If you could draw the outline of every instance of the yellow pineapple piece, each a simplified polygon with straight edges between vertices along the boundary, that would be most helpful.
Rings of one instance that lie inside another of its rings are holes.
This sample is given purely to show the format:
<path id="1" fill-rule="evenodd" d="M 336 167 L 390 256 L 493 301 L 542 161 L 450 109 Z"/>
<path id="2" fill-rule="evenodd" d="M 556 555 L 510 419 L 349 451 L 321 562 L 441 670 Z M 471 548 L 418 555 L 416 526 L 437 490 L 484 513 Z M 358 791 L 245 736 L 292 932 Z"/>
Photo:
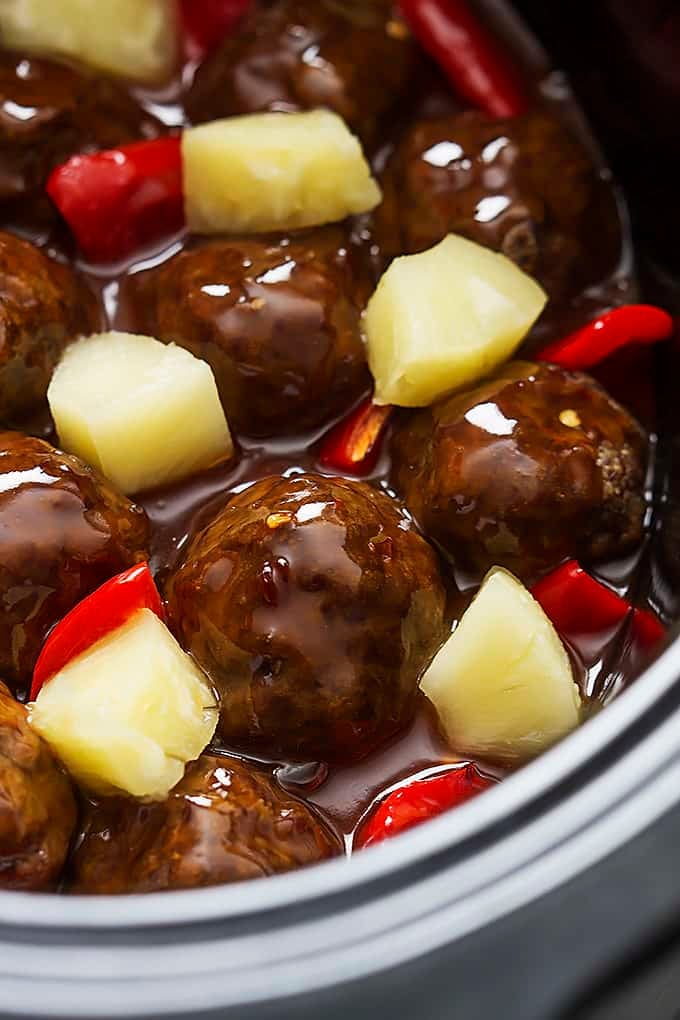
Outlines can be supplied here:
<path id="1" fill-rule="evenodd" d="M 47 395 L 62 447 L 97 468 L 128 495 L 184 478 L 233 455 L 233 444 L 210 366 L 179 346 L 162 344 L 155 338 L 112 332 L 81 339 L 69 347 L 55 371 Z"/>
<path id="2" fill-rule="evenodd" d="M 220 120 L 185 130 L 182 143 L 186 220 L 191 231 L 202 234 L 225 233 L 252 233 L 303 228 L 334 222 L 374 208 L 381 201 L 381 192 L 371 173 L 359 142 L 340 117 L 329 111 L 318 110 L 304 113 L 262 113 Z"/>
<path id="3" fill-rule="evenodd" d="M 162 799 L 182 777 L 186 763 L 197 758 L 211 740 L 217 724 L 218 712 L 215 696 L 204 674 L 181 648 L 159 618 L 149 609 L 140 609 L 123 626 L 110 633 L 48 680 L 30 707 L 30 723 L 51 746 L 72 775 L 87 789 L 104 794 L 123 792 L 139 798 Z"/>
<path id="4" fill-rule="evenodd" d="M 422 689 L 435 706 L 446 734 L 456 752 L 509 765 L 520 763 L 538 754 L 574 729 L 579 723 L 581 701 L 568 656 L 551 622 L 526 588 L 509 572 L 496 567 L 489 573 L 458 626 L 434 659 L 422 680 Z"/>
<path id="5" fill-rule="evenodd" d="M 42 53 L 74 59 L 95 69 L 137 81 L 150 83 L 163 81 L 171 75 L 177 63 L 179 48 L 178 21 L 175 0 L 106 0 L 96 3 L 91 0 L 0 0 L 0 35 L 3 45 L 20 51 Z"/>
<path id="6" fill-rule="evenodd" d="M 365 319 L 369 365 L 375 380 L 375 402 L 405 406 L 425 406 L 452 391 L 473 385 L 511 357 L 542 311 L 548 298 L 539 285 L 506 257 L 456 235 L 450 235 L 425 253 L 397 258 L 383 276 L 367 308 Z"/>

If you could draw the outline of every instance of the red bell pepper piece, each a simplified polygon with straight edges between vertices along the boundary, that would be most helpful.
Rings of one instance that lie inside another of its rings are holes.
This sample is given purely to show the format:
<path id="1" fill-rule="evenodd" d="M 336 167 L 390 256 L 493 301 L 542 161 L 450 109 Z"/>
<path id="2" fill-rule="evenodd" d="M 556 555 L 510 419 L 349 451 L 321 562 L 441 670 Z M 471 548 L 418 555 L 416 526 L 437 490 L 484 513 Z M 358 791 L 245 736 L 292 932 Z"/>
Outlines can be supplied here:
<path id="1" fill-rule="evenodd" d="M 350 415 L 335 426 L 324 438 L 319 455 L 319 461 L 325 467 L 347 473 L 366 475 L 374 468 L 381 451 L 382 443 L 393 408 L 389 405 L 377 406 L 368 398 L 358 406 Z"/>
<path id="2" fill-rule="evenodd" d="M 181 144 L 180 136 L 167 136 L 154 140 L 134 143 L 115 149 L 74 156 L 53 171 L 47 183 L 47 192 L 70 227 L 84 255 L 93 262 L 113 262 L 122 260 L 147 245 L 180 230 L 184 223 Z"/>
<path id="3" fill-rule="evenodd" d="M 188 44 L 188 54 L 192 59 L 201 57 L 217 46 L 253 5 L 253 0 L 181 0 L 180 8 L 182 21 Z"/>
<path id="4" fill-rule="evenodd" d="M 651 344 L 669 339 L 674 331 L 674 321 L 668 313 L 658 307 L 647 305 L 627 305 L 606 312 L 582 328 L 550 345 L 538 355 L 538 360 L 557 364 L 567 369 L 579 370 L 592 368 L 613 353 L 632 344 Z"/>
<path id="5" fill-rule="evenodd" d="M 633 608 L 631 603 L 591 576 L 573 559 L 559 567 L 536 584 L 531 592 L 557 630 L 566 637 L 593 634 L 607 630 L 620 624 L 628 615 L 632 616 L 632 638 L 647 650 L 652 647 L 665 636 L 665 629 L 656 616 L 647 610 Z"/>
<path id="6" fill-rule="evenodd" d="M 418 41 L 443 70 L 458 93 L 489 116 L 497 118 L 510 118 L 522 114 L 530 104 L 527 87 L 519 72 L 497 41 L 470 9 L 466 0 L 400 0 L 402 13 Z"/>
<path id="7" fill-rule="evenodd" d="M 80 655 L 109 633 L 123 625 L 134 613 L 143 608 L 149 609 L 164 620 L 163 605 L 147 562 L 136 565 L 106 582 L 78 604 L 53 628 L 43 647 L 34 669 L 30 697 L 34 701 L 43 685 L 70 661 Z"/>
<path id="8" fill-rule="evenodd" d="M 629 603 L 590 575 L 574 559 L 559 567 L 536 584 L 531 592 L 558 631 L 566 635 L 598 633 L 613 627 L 620 623 L 632 609 Z"/>
<path id="9" fill-rule="evenodd" d="M 364 848 L 392 837 L 467 801 L 492 786 L 496 781 L 482 775 L 474 764 L 465 764 L 444 773 L 421 779 L 410 780 L 388 795 L 361 826 L 354 840 L 355 848 Z"/>
<path id="10" fill-rule="evenodd" d="M 636 608 L 633 614 L 633 624 L 632 629 L 634 638 L 641 646 L 645 650 L 650 650 L 656 645 L 665 637 L 666 629 L 658 618 L 650 611 Z"/>

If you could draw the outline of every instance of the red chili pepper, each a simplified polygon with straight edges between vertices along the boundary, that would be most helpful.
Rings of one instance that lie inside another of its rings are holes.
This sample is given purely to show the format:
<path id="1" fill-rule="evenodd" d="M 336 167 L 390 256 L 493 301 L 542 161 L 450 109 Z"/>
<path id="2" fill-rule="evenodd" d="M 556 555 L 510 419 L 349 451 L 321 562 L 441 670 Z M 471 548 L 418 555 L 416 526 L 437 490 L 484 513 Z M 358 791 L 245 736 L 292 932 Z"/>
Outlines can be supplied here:
<path id="1" fill-rule="evenodd" d="M 378 406 L 369 399 L 363 402 L 345 419 L 336 425 L 323 439 L 318 461 L 325 467 L 358 475 L 368 474 L 374 468 L 379 456 L 386 429 L 393 410 L 391 406 Z"/>
<path id="2" fill-rule="evenodd" d="M 181 143 L 180 136 L 167 136 L 156 140 L 140 142 L 91 154 L 74 156 L 53 171 L 47 183 L 47 192 L 69 225 L 84 255 L 92 261 L 101 262 L 119 261 L 147 245 L 180 230 L 184 222 Z"/>
<path id="3" fill-rule="evenodd" d="M 201 57 L 216 47 L 253 5 L 253 0 L 181 0 L 181 16 L 188 43 L 188 54 L 192 59 Z"/>
<path id="4" fill-rule="evenodd" d="M 651 344 L 669 339 L 674 331 L 674 323 L 672 317 L 662 309 L 647 305 L 627 305 L 609 311 L 568 336 L 550 345 L 538 355 L 538 360 L 557 364 L 567 369 L 579 370 L 592 368 L 616 351 L 633 344 Z"/>
<path id="5" fill-rule="evenodd" d="M 657 617 L 648 610 L 634 609 L 631 603 L 591 576 L 576 561 L 572 560 L 564 564 L 537 583 L 531 592 L 557 630 L 565 637 L 593 634 L 613 628 L 631 614 L 633 638 L 646 649 L 653 647 L 665 634 L 665 629 Z"/>
<path id="6" fill-rule="evenodd" d="M 467 801 L 492 786 L 496 782 L 482 775 L 473 763 L 455 768 L 445 773 L 422 779 L 410 780 L 387 796 L 361 826 L 355 838 L 354 844 L 356 848 L 363 848 L 392 837 Z"/>
<path id="7" fill-rule="evenodd" d="M 522 114 L 530 104 L 526 85 L 517 69 L 505 53 L 498 42 L 473 13 L 465 0 L 400 0 L 402 13 L 421 45 L 439 65 L 462 96 L 491 117 L 508 118 Z"/>
<path id="8" fill-rule="evenodd" d="M 78 604 L 54 627 L 43 647 L 34 670 L 30 695 L 31 700 L 35 700 L 44 684 L 67 664 L 109 633 L 121 626 L 139 609 L 149 609 L 164 620 L 163 604 L 146 562 L 136 565 L 106 582 Z"/>

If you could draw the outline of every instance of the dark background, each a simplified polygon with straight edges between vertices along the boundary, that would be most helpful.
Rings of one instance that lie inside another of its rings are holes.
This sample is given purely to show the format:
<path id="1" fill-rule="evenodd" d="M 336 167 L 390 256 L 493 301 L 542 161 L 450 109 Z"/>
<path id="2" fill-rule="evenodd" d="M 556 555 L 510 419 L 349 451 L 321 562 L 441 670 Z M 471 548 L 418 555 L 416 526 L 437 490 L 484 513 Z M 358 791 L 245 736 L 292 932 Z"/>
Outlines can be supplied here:
<path id="1" fill-rule="evenodd" d="M 581 102 L 587 110 L 598 138 L 604 142 L 609 159 L 631 202 L 636 232 L 651 260 L 660 267 L 680 276 L 680 11 L 680 0 L 577 0 L 556 3 L 549 0 L 517 0 L 515 5 L 544 43 L 557 66 L 566 68 Z M 673 286 L 669 295 L 680 311 L 680 297 Z"/>

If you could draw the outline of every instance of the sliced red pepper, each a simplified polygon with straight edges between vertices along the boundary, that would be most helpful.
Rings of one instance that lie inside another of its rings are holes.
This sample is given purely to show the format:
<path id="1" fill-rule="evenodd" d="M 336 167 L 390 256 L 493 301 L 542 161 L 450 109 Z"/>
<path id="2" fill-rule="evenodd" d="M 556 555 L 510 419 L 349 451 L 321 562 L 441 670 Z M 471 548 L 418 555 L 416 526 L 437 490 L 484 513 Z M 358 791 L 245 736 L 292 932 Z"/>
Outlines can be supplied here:
<path id="1" fill-rule="evenodd" d="M 325 467 L 345 473 L 364 475 L 370 473 L 376 465 L 382 447 L 382 443 L 393 408 L 389 405 L 377 406 L 369 398 L 358 406 L 350 415 L 335 426 L 324 438 L 319 455 L 319 461 Z"/>
<path id="2" fill-rule="evenodd" d="M 571 370 L 582 370 L 594 367 L 616 351 L 633 344 L 650 344 L 670 339 L 674 330 L 674 319 L 665 311 L 657 307 L 648 305 L 626 305 L 607 312 L 573 333 L 553 343 L 538 355 L 538 360 L 553 363 Z"/>
<path id="3" fill-rule="evenodd" d="M 147 562 L 136 565 L 106 582 L 78 604 L 53 628 L 42 649 L 34 670 L 30 695 L 31 700 L 35 700 L 44 684 L 55 675 L 70 661 L 83 653 L 95 643 L 124 624 L 139 609 L 149 609 L 164 620 L 163 605 Z"/>
<path id="4" fill-rule="evenodd" d="M 180 230 L 184 223 L 181 142 L 180 136 L 167 136 L 156 140 L 134 143 L 115 149 L 74 156 L 53 171 L 47 183 L 47 192 L 70 227 L 83 254 L 93 262 L 111 262 L 120 261 L 146 246 Z"/>
<path id="5" fill-rule="evenodd" d="M 497 118 L 510 118 L 522 114 L 530 104 L 527 87 L 518 69 L 505 53 L 499 43 L 474 14 L 465 0 L 399 0 L 403 15 L 421 45 L 440 66 L 459 94 L 488 115 Z"/>
<path id="6" fill-rule="evenodd" d="M 390 838 L 467 801 L 492 786 L 496 781 L 482 775 L 474 764 L 467 764 L 428 778 L 411 780 L 392 792 L 383 800 L 359 829 L 354 842 L 355 848 L 363 848 Z"/>
<path id="7" fill-rule="evenodd" d="M 188 44 L 187 53 L 192 59 L 201 57 L 216 47 L 242 18 L 253 5 L 253 0 L 181 0 L 180 7 L 182 21 Z"/>
<path id="8" fill-rule="evenodd" d="M 650 649 L 664 637 L 665 629 L 656 616 L 648 610 L 634 609 L 630 602 L 588 574 L 577 561 L 573 560 L 564 564 L 541 580 L 532 589 L 532 593 L 557 630 L 565 637 L 594 634 L 613 628 L 622 622 L 628 615 L 632 615 L 632 633 L 634 640 L 646 649 Z"/>

